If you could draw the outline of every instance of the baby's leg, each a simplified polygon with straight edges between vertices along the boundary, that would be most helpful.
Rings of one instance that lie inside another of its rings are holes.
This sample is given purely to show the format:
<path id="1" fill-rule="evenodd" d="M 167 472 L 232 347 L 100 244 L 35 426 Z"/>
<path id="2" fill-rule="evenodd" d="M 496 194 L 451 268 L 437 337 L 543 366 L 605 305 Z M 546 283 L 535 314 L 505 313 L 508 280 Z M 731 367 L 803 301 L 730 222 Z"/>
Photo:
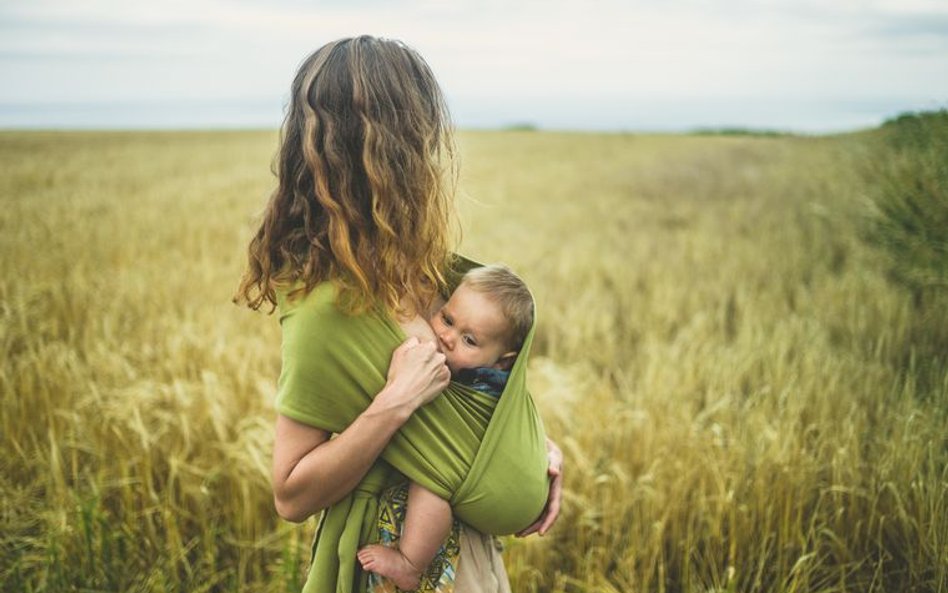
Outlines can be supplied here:
<path id="1" fill-rule="evenodd" d="M 412 564 L 420 570 L 426 569 L 449 534 L 453 520 L 451 508 L 448 502 L 416 483 L 411 483 L 409 488 L 408 503 L 405 522 L 398 545 L 401 552 Z"/>
<path id="2" fill-rule="evenodd" d="M 367 546 L 358 552 L 358 558 L 364 569 L 388 578 L 400 589 L 409 590 L 417 588 L 422 571 L 426 569 L 449 534 L 452 524 L 452 515 L 449 503 L 416 483 L 411 483 L 409 487 L 406 516 L 397 549 L 378 545 Z"/>

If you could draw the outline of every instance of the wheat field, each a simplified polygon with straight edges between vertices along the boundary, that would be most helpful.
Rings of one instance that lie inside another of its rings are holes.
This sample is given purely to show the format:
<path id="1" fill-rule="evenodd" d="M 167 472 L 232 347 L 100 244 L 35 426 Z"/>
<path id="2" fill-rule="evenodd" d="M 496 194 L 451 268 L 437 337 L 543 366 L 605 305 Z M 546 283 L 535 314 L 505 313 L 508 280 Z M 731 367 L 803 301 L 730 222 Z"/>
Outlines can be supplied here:
<path id="1" fill-rule="evenodd" d="M 939 297 L 920 303 L 890 279 L 882 256 L 860 234 L 868 191 L 866 133 L 828 137 L 600 134 L 513 131 L 461 133 L 460 252 L 484 262 L 504 261 L 522 274 L 537 296 L 539 325 L 529 371 L 530 386 L 550 433 L 566 454 L 564 511 L 550 535 L 504 541 L 514 590 L 520 592 L 947 592 L 948 586 L 948 306 Z M 275 132 L 5 132 L 0 135 L 0 243 L 3 255 L 0 279 L 0 589 L 7 591 L 299 591 L 315 521 L 297 526 L 280 521 L 272 507 L 268 474 L 281 336 L 276 319 L 231 304 L 252 229 L 274 182 L 269 166 L 278 142 Z"/>

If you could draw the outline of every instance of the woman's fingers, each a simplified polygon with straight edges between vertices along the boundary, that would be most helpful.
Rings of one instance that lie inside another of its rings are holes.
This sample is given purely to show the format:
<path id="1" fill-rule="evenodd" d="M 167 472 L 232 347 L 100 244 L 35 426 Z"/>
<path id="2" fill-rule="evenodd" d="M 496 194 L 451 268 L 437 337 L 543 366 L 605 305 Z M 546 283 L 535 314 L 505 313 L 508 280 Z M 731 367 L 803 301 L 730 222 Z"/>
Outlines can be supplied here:
<path id="1" fill-rule="evenodd" d="M 417 337 L 413 336 L 406 339 L 403 343 L 399 345 L 393 353 L 393 355 L 403 355 L 420 344 L 420 341 Z"/>
<path id="2" fill-rule="evenodd" d="M 432 378 L 429 389 L 422 395 L 424 403 L 431 401 L 445 389 L 450 381 L 450 372 L 446 364 L 446 356 L 441 352 L 431 343 L 427 343 L 432 352 L 428 352 L 426 347 L 426 366 L 432 370 Z"/>
<path id="3" fill-rule="evenodd" d="M 413 401 L 416 407 L 429 402 L 446 388 L 450 380 L 450 372 L 445 363 L 445 355 L 437 349 L 433 342 L 419 340 L 416 336 L 405 340 L 394 352 L 388 373 L 389 384 L 397 387 L 397 391 Z"/>
<path id="4" fill-rule="evenodd" d="M 563 476 L 562 475 L 563 457 L 561 449 L 551 440 L 547 438 L 546 443 L 548 451 L 548 474 L 551 478 L 549 497 L 546 511 L 541 519 L 541 523 L 538 528 L 538 532 L 542 537 L 552 526 L 558 517 L 561 505 Z"/>
<path id="5" fill-rule="evenodd" d="M 534 533 L 537 533 L 542 536 L 552 527 L 558 517 L 560 511 L 562 491 L 562 477 L 558 475 L 551 481 L 548 499 L 543 511 L 538 519 L 528 527 L 515 534 L 518 537 L 525 537 Z"/>
<path id="6" fill-rule="evenodd" d="M 550 483 L 547 502 L 539 518 L 531 525 L 516 534 L 517 537 L 524 537 L 533 533 L 539 533 L 542 537 L 551 528 L 557 519 L 560 512 L 562 495 L 562 477 L 563 455 L 559 447 L 552 440 L 547 439 L 546 443 L 548 451 L 548 467 L 547 471 L 550 478 Z"/>
<path id="7" fill-rule="evenodd" d="M 393 351 L 392 360 L 390 364 L 389 373 L 400 371 L 403 366 L 409 366 L 428 359 L 432 353 L 438 351 L 428 342 L 421 342 L 418 337 L 413 336 L 408 338 Z"/>
<path id="8" fill-rule="evenodd" d="M 543 536 L 553 525 L 558 517 L 560 510 L 562 491 L 562 475 L 558 473 L 553 479 L 550 488 L 550 493 L 546 511 L 541 519 L 541 523 L 538 528 L 539 535 Z"/>
<path id="9" fill-rule="evenodd" d="M 405 351 L 417 346 L 420 342 L 419 338 L 415 336 L 409 337 L 401 344 L 395 349 L 398 351 Z"/>
<path id="10" fill-rule="evenodd" d="M 548 458 L 548 475 L 554 478 L 562 475 L 563 457 L 562 452 L 556 444 L 551 440 L 547 438 Z"/>
<path id="11" fill-rule="evenodd" d="M 541 518 L 536 521 L 525 529 L 520 531 L 514 535 L 519 538 L 525 537 L 537 531 L 542 521 L 543 516 L 541 514 Z"/>

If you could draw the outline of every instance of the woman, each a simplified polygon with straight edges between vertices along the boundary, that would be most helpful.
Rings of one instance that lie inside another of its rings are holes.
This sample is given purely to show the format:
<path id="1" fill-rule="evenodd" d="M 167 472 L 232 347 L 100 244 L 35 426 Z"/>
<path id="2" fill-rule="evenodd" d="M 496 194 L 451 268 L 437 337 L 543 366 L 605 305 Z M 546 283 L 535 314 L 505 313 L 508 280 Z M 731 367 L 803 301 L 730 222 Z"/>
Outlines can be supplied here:
<path id="1" fill-rule="evenodd" d="M 454 414 L 454 427 L 466 419 L 483 424 L 451 444 L 455 455 L 476 454 L 491 411 L 454 405 L 448 396 L 437 397 L 449 386 L 450 374 L 433 342 L 421 338 L 431 335 L 425 319 L 437 305 L 452 260 L 446 235 L 453 216 L 452 196 L 445 180 L 453 158 L 450 123 L 442 94 L 428 66 L 416 52 L 398 42 L 364 36 L 328 43 L 303 62 L 294 80 L 277 167 L 279 183 L 249 249 L 249 266 L 237 294 L 255 310 L 265 303 L 280 306 L 284 340 L 273 462 L 273 487 L 277 513 L 290 521 L 302 521 L 325 508 L 314 548 L 314 565 L 305 590 L 365 590 L 366 582 L 355 563 L 355 549 L 375 537 L 364 518 L 375 519 L 383 489 L 402 472 L 420 472 L 411 479 L 431 479 L 430 473 L 452 473 L 439 466 L 418 469 L 428 458 L 411 435 L 440 428 L 444 416 Z M 443 585 L 461 593 L 510 590 L 493 538 L 461 525 L 458 535 L 459 556 L 446 555 Z M 539 519 L 518 534 L 546 533 L 558 514 L 561 486 L 559 449 L 546 440 L 549 485 L 544 481 Z M 471 467 L 467 459 L 449 476 L 430 486 L 449 497 Z M 391 339 L 405 340 L 392 352 Z"/>

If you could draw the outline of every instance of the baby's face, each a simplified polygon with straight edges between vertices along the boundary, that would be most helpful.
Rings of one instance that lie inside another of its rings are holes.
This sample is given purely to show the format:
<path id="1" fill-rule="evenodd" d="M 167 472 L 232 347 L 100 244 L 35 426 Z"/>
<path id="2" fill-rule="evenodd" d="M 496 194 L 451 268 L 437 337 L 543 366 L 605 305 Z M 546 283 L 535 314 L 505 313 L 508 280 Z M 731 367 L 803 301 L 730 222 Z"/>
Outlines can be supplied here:
<path id="1" fill-rule="evenodd" d="M 507 348 L 508 325 L 499 306 L 487 295 L 472 289 L 462 284 L 454 292 L 446 303 L 434 313 L 430 322 L 436 336 L 439 349 L 446 355 L 446 363 L 453 376 L 461 369 L 481 367 L 505 368 L 516 354 Z"/>

